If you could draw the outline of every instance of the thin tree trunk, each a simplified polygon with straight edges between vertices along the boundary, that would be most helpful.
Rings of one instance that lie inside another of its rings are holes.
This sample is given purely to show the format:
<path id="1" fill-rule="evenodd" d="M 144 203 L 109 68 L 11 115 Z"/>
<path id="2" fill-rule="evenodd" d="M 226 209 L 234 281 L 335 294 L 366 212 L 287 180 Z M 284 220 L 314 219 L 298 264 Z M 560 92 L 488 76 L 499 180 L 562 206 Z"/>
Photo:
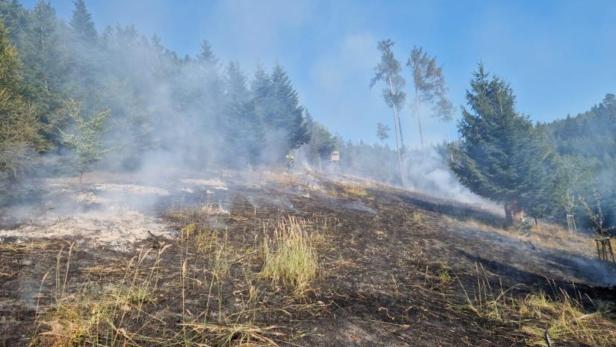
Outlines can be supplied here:
<path id="1" fill-rule="evenodd" d="M 523 210 L 519 208 L 516 202 L 512 201 L 513 202 L 508 202 L 504 204 L 505 216 L 505 227 L 507 228 L 512 226 L 516 223 L 520 222 L 521 218 L 520 218 L 523 212 Z"/>
<path id="2" fill-rule="evenodd" d="M 401 185 L 405 187 L 405 181 L 403 171 L 401 149 L 401 142 L 400 138 L 402 137 L 402 133 L 400 127 L 401 124 L 399 118 L 399 112 L 396 104 L 392 102 L 392 106 L 394 113 L 394 120 L 396 147 L 400 177 Z M 393 96 L 394 91 L 392 82 L 391 77 L 388 79 L 390 90 L 390 92 Z"/>
<path id="3" fill-rule="evenodd" d="M 507 228 L 513 225 L 513 212 L 509 203 L 505 203 L 504 205 L 505 217 L 505 228 Z"/>
<path id="4" fill-rule="evenodd" d="M 404 151 L 405 145 L 404 146 L 404 141 L 403 132 L 401 124 L 401 118 L 399 114 L 399 111 L 397 111 L 398 113 L 398 127 L 400 134 L 400 138 L 401 150 Z"/>
<path id="5" fill-rule="evenodd" d="M 417 89 L 415 86 L 414 110 L 416 115 L 418 125 L 418 129 L 420 138 L 420 145 L 422 149 L 424 146 L 424 141 L 422 125 L 420 116 L 419 107 L 419 103 Z"/>

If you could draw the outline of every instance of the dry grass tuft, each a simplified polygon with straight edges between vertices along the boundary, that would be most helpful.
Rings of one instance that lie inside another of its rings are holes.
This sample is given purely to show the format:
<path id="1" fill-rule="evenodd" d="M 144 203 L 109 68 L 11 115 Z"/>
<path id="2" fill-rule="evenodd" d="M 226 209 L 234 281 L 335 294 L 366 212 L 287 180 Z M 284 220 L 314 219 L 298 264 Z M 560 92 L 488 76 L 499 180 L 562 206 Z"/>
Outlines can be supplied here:
<path id="1" fill-rule="evenodd" d="M 521 330 L 531 336 L 528 344 L 535 345 L 543 345 L 545 328 L 537 326 L 536 321 L 545 321 L 547 326 L 547 332 L 554 341 L 570 341 L 585 345 L 600 346 L 616 346 L 616 322 L 609 319 L 608 311 L 612 308 L 596 307 L 591 311 L 584 308 L 579 301 L 571 297 L 565 292 L 561 292 L 554 299 L 548 296 L 543 292 L 530 294 L 516 303 L 517 315 L 521 321 Z"/>
<path id="2" fill-rule="evenodd" d="M 367 190 L 363 186 L 356 184 L 351 184 L 347 185 L 345 184 L 341 184 L 342 189 L 345 194 L 351 197 L 362 198 L 368 196 L 368 194 Z"/>
<path id="3" fill-rule="evenodd" d="M 572 343 L 578 345 L 605 346 L 616 346 L 616 326 L 613 303 L 593 303 L 591 308 L 585 307 L 579 300 L 572 297 L 561 289 L 551 296 L 542 291 L 528 294 L 520 299 L 512 293 L 515 287 L 507 289 L 493 287 L 490 283 L 488 275 L 482 267 L 478 266 L 476 289 L 471 297 L 465 289 L 468 309 L 478 316 L 487 319 L 510 325 L 517 326 L 519 331 L 528 337 L 525 344 L 535 346 L 545 346 L 545 336 L 546 332 L 554 343 Z"/>
<path id="4" fill-rule="evenodd" d="M 277 327 L 273 326 L 269 327 L 261 327 L 251 324 L 227 324 L 205 323 L 187 323 L 182 326 L 189 328 L 192 332 L 202 336 L 208 336 L 210 341 L 214 341 L 216 346 L 278 346 L 270 336 L 277 336 L 282 335 L 274 331 Z"/>
<path id="5" fill-rule="evenodd" d="M 311 282 L 316 276 L 318 267 L 316 250 L 314 246 L 312 235 L 308 235 L 305 231 L 305 221 L 293 217 L 289 217 L 279 222 L 272 236 L 265 237 L 262 248 L 264 263 L 261 273 L 261 277 L 270 278 L 274 284 L 281 284 L 293 288 L 296 294 L 303 294 L 309 287 Z"/>

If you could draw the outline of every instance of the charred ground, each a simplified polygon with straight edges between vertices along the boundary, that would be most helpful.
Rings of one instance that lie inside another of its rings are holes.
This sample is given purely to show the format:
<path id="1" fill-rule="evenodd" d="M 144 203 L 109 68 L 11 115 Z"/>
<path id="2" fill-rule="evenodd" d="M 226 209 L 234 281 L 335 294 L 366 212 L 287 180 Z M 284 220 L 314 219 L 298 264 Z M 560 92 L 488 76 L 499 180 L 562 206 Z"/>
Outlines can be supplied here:
<path id="1" fill-rule="evenodd" d="M 226 177 L 224 190 L 206 186 L 182 190 L 150 205 L 167 229 L 165 233 L 154 232 L 124 248 L 95 245 L 81 236 L 56 238 L 5 238 L 0 247 L 0 345 L 126 345 L 133 346 L 232 345 L 372 346 L 377 345 L 542 345 L 546 330 L 559 345 L 605 345 L 616 342 L 614 316 L 616 270 L 593 258 L 591 238 L 567 234 L 552 225 L 529 232 L 499 229 L 502 217 L 480 209 L 357 180 L 332 181 L 313 175 L 262 175 L 248 183 L 241 177 Z M 317 276 L 301 292 L 263 276 L 263 239 L 289 218 L 299 220 L 318 258 Z"/>

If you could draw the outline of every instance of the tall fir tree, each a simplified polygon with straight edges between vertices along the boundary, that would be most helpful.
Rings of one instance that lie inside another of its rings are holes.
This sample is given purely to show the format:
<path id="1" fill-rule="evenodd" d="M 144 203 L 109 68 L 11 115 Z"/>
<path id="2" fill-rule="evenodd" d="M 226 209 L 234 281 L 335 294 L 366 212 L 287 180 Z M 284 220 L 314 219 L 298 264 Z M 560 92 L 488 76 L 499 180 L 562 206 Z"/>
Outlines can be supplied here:
<path id="1" fill-rule="evenodd" d="M 207 40 L 203 40 L 202 42 L 200 51 L 197 57 L 197 59 L 201 62 L 212 66 L 216 66 L 219 62 L 218 59 L 214 53 L 208 41 Z"/>
<path id="2" fill-rule="evenodd" d="M 283 68 L 277 64 L 269 75 L 261 69 L 257 70 L 252 86 L 253 100 L 253 106 L 258 118 L 263 125 L 265 136 L 265 143 L 267 155 L 263 159 L 267 162 L 282 162 L 288 151 L 298 148 L 309 140 L 309 134 L 303 114 L 303 108 L 299 103 L 298 95 Z"/>
<path id="3" fill-rule="evenodd" d="M 28 35 L 29 39 L 28 49 L 22 49 L 22 60 L 24 64 L 24 77 L 28 92 L 28 98 L 36 104 L 43 125 L 46 139 L 55 146 L 60 146 L 60 136 L 57 129 L 62 127 L 66 120 L 62 115 L 61 111 L 66 94 L 67 78 L 70 71 L 71 61 L 71 53 L 66 49 L 65 28 L 57 17 L 55 11 L 47 1 L 39 0 L 30 13 L 30 22 Z"/>
<path id="4" fill-rule="evenodd" d="M 295 149 L 306 143 L 310 139 L 303 115 L 304 111 L 303 107 L 299 103 L 299 97 L 297 92 L 294 88 L 287 74 L 280 65 L 276 65 L 273 70 L 271 76 L 273 94 L 280 107 L 273 120 L 274 128 L 286 129 L 288 133 L 288 145 L 290 149 Z"/>
<path id="5" fill-rule="evenodd" d="M 227 158 L 234 158 L 233 162 L 239 166 L 243 166 L 247 164 L 255 165 L 259 157 L 259 149 L 263 136 L 263 131 L 259 120 L 254 110 L 247 84 L 246 78 L 237 63 L 232 62 L 228 64 L 225 76 L 225 104 L 224 109 L 225 117 L 221 121 L 222 129 L 224 129 L 225 154 Z"/>
<path id="6" fill-rule="evenodd" d="M 70 23 L 70 25 L 77 37 L 87 42 L 93 43 L 92 42 L 96 41 L 98 35 L 93 21 L 90 13 L 87 8 L 84 0 L 74 0 L 74 9 Z"/>
<path id="7" fill-rule="evenodd" d="M 524 200 L 530 200 L 526 195 L 533 194 L 531 182 L 534 177 L 529 177 L 531 165 L 540 153 L 535 153 L 530 157 L 529 143 L 533 143 L 533 124 L 525 117 L 515 111 L 515 98 L 509 85 L 501 79 L 489 76 L 481 64 L 471 83 L 471 88 L 467 93 L 467 102 L 471 110 L 463 109 L 463 116 L 458 126 L 461 138 L 460 142 L 451 146 L 450 167 L 464 185 L 477 194 L 504 204 L 507 226 L 512 225 L 523 208 Z"/>

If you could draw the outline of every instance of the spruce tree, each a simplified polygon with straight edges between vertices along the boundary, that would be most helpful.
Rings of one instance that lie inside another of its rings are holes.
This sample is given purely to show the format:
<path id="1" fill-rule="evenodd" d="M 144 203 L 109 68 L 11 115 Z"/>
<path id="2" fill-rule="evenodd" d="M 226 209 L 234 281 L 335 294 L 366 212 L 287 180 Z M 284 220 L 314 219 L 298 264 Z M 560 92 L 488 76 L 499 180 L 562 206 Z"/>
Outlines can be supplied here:
<path id="1" fill-rule="evenodd" d="M 299 103 L 299 97 L 284 69 L 280 65 L 276 65 L 273 70 L 271 76 L 273 94 L 275 99 L 278 103 L 279 109 L 274 109 L 275 112 L 272 120 L 275 127 L 286 130 L 287 134 L 288 145 L 290 149 L 295 149 L 306 143 L 310 139 L 303 115 L 304 111 L 303 107 Z"/>
<path id="2" fill-rule="evenodd" d="M 207 40 L 203 40 L 201 45 L 201 49 L 199 54 L 197 58 L 200 62 L 208 64 L 212 66 L 216 66 L 218 64 L 218 60 L 211 47 L 208 41 Z"/>
<path id="3" fill-rule="evenodd" d="M 303 107 L 299 105 L 298 95 L 282 67 L 278 65 L 273 70 L 270 76 L 261 69 L 257 70 L 251 89 L 253 96 L 253 106 L 256 114 L 263 126 L 265 137 L 265 146 L 269 156 L 263 159 L 267 162 L 281 162 L 289 151 L 298 148 L 309 140 L 309 133 L 303 115 Z"/>
<path id="4" fill-rule="evenodd" d="M 93 43 L 97 38 L 97 33 L 90 13 L 89 13 L 84 0 L 74 0 L 74 9 L 70 23 L 71 29 L 72 27 L 74 33 L 81 39 L 87 42 Z"/>
<path id="5" fill-rule="evenodd" d="M 517 113 L 515 109 L 515 98 L 509 85 L 499 78 L 490 77 L 481 64 L 471 83 L 471 88 L 467 93 L 467 100 L 470 110 L 463 109 L 463 117 L 458 126 L 461 138 L 460 142 L 451 146 L 450 167 L 464 185 L 477 194 L 504 204 L 507 225 L 514 223 L 514 216 L 522 211 L 525 194 L 535 194 L 529 184 L 532 180 L 529 168 L 537 154 L 530 155 L 528 144 L 532 142 L 533 125 L 528 118 Z"/>
<path id="6" fill-rule="evenodd" d="M 259 150 L 263 135 L 260 122 L 254 111 L 249 92 L 246 79 L 240 69 L 238 64 L 232 62 L 227 66 L 225 77 L 225 102 L 224 112 L 225 116 L 222 121 L 222 126 L 225 145 L 225 153 L 227 158 L 234 158 L 233 163 L 238 165 L 253 164 L 257 162 L 259 155 Z"/>
<path id="7" fill-rule="evenodd" d="M 30 22 L 28 34 L 29 42 L 28 48 L 20 50 L 24 66 L 24 80 L 26 84 L 28 97 L 36 105 L 44 126 L 44 134 L 46 139 L 55 146 L 60 145 L 60 136 L 57 129 L 63 126 L 64 119 L 58 111 L 62 108 L 66 93 L 67 77 L 71 63 L 70 52 L 65 48 L 67 43 L 62 33 L 64 29 L 62 24 L 57 17 L 54 10 L 49 3 L 43 0 L 39 0 L 30 13 Z"/>

